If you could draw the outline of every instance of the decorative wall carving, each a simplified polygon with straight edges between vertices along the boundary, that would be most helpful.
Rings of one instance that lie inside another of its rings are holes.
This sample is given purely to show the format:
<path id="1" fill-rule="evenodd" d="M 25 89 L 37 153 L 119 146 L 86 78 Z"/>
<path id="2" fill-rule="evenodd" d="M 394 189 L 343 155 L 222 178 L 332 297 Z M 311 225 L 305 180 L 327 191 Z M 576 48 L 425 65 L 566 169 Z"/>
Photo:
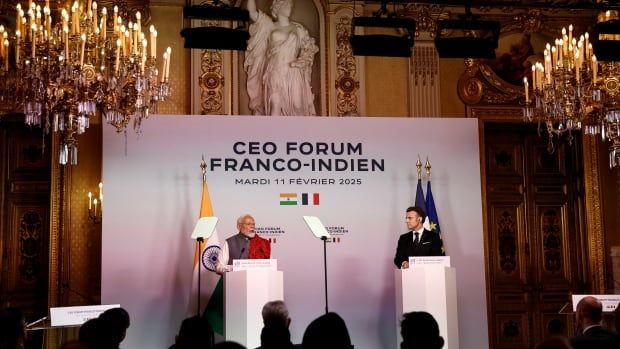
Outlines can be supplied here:
<path id="1" fill-rule="evenodd" d="M 428 33 L 428 36 L 433 37 L 437 30 L 437 20 L 449 17 L 450 13 L 445 10 L 445 6 L 430 4 L 419 4 L 411 3 L 409 4 L 405 4 L 399 12 L 399 15 L 410 17 L 416 20 L 416 29 L 415 34 L 417 38 L 423 33 Z"/>
<path id="2" fill-rule="evenodd" d="M 498 166 L 499 167 L 503 168 L 507 168 L 511 167 L 512 162 L 512 158 L 511 154 L 505 151 L 500 151 L 502 152 L 497 153 L 495 157 L 496 162 Z"/>
<path id="3" fill-rule="evenodd" d="M 491 347 L 496 348 L 527 348 L 531 342 L 530 336 L 530 332 L 527 325 L 527 317 L 522 313 L 509 313 L 498 316 L 498 321 L 495 326 L 496 331 L 499 335 L 499 337 Z"/>
<path id="4" fill-rule="evenodd" d="M 459 96 L 464 103 L 468 105 L 490 105 L 494 106 L 503 105 L 521 105 L 524 93 L 522 88 L 510 84 L 504 81 L 491 69 L 486 65 L 477 60 L 466 60 L 466 69 L 459 79 L 457 86 L 457 91 Z"/>
<path id="5" fill-rule="evenodd" d="M 517 240 L 516 238 L 517 234 L 515 217 L 514 217 L 513 212 L 505 211 L 501 212 L 497 220 L 497 224 L 496 231 L 498 236 L 499 250 L 499 265 L 502 272 L 507 274 L 511 274 L 515 272 L 517 265 Z"/>
<path id="6" fill-rule="evenodd" d="M 224 96 L 223 91 L 224 87 L 223 62 L 222 51 L 209 49 L 210 50 L 203 50 L 201 56 L 201 74 L 199 78 L 199 84 L 201 91 L 201 114 L 214 115 L 219 114 L 223 114 Z"/>
<path id="7" fill-rule="evenodd" d="M 417 85 L 431 87 L 438 83 L 439 73 L 439 58 L 436 50 L 433 45 L 428 45 L 422 46 L 416 45 L 414 48 L 413 59 L 414 63 L 412 68 L 412 72 L 414 79 L 414 85 L 419 86 Z"/>
<path id="8" fill-rule="evenodd" d="M 562 266 L 562 252 L 561 215 L 562 214 L 555 209 L 549 208 L 543 211 L 541 227 L 543 235 L 543 267 L 546 272 L 553 273 L 561 272 Z"/>
<path id="9" fill-rule="evenodd" d="M 434 45 L 434 41 L 428 41 L 418 40 L 413 49 L 413 56 L 410 60 L 410 104 L 410 115 L 416 117 L 441 117 L 441 96 L 439 66 L 439 57 Z"/>
<path id="10" fill-rule="evenodd" d="M 585 184 L 585 212 L 579 212 L 583 215 L 588 218 L 588 223 L 585 227 L 588 237 L 587 242 L 589 265 L 589 273 L 592 284 L 591 289 L 592 293 L 604 293 L 606 290 L 605 278 L 607 269 L 605 261 L 605 252 L 604 234 L 605 230 L 603 218 L 601 178 L 599 172 L 600 164 L 598 152 L 597 140 L 593 137 L 583 137 L 583 177 Z"/>
<path id="11" fill-rule="evenodd" d="M 225 82 L 224 67 L 224 58 L 222 50 L 208 49 L 201 50 L 200 59 L 200 72 L 198 77 L 198 81 L 200 89 L 200 113 L 204 115 L 216 115 L 225 113 L 224 106 L 224 102 L 225 98 L 224 93 Z M 209 26 L 219 26 L 223 24 L 213 20 L 201 20 L 199 25 L 204 27 Z"/>
<path id="12" fill-rule="evenodd" d="M 518 338 L 519 336 L 519 325 L 516 321 L 512 320 L 508 320 L 503 323 L 502 326 L 503 329 L 502 334 L 504 338 Z"/>
<path id="13" fill-rule="evenodd" d="M 41 260 L 42 240 L 42 228 L 43 220 L 39 213 L 31 210 L 26 210 L 21 216 L 19 227 L 19 250 L 20 256 L 19 271 L 21 280 L 27 283 L 31 283 L 37 280 L 42 270 Z"/>
<path id="14" fill-rule="evenodd" d="M 465 59 L 465 68 L 457 84 L 457 91 L 460 98 L 466 105 L 487 106 L 522 106 L 524 102 L 524 92 L 522 84 L 515 85 L 504 80 L 491 68 L 489 60 L 471 59 Z M 553 16 L 546 15 L 538 8 L 525 11 L 521 10 L 519 12 L 511 11 L 512 15 L 485 15 L 485 19 L 500 21 L 501 25 L 500 43 L 504 36 L 521 33 L 526 34 L 536 34 L 544 36 L 550 41 L 557 36 L 562 27 L 572 23 L 577 33 L 585 31 L 591 19 L 590 17 L 575 17 L 567 13 Z M 538 54 L 543 48 L 537 47 L 534 54 Z"/>
<path id="15" fill-rule="evenodd" d="M 351 33 L 351 17 L 347 16 L 343 16 L 338 19 L 336 26 L 336 38 L 337 42 L 336 53 L 336 61 L 337 75 L 335 84 L 336 88 L 336 98 L 337 102 L 336 106 L 337 116 L 354 116 L 359 115 L 358 106 L 359 82 L 357 79 L 357 68 L 356 63 L 349 40 Z"/>

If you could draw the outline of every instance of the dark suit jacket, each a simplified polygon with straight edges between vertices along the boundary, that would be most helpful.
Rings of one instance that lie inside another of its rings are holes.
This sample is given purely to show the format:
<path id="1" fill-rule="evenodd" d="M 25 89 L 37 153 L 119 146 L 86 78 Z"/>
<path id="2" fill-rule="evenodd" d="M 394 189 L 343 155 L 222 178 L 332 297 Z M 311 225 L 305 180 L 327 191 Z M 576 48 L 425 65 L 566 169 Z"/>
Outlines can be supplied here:
<path id="1" fill-rule="evenodd" d="M 410 256 L 441 256 L 442 252 L 441 248 L 442 244 L 441 240 L 438 234 L 432 232 L 425 229 L 420 239 L 419 243 L 415 246 L 413 244 L 414 236 L 412 231 L 401 235 L 398 241 L 396 253 L 394 260 L 395 265 L 399 268 L 401 267 L 403 261 L 407 261 Z"/>
<path id="2" fill-rule="evenodd" d="M 600 326 L 596 326 L 589 329 L 584 333 L 571 339 L 571 344 L 574 349 L 616 349 L 620 348 L 620 339 L 619 335 L 609 331 Z"/>

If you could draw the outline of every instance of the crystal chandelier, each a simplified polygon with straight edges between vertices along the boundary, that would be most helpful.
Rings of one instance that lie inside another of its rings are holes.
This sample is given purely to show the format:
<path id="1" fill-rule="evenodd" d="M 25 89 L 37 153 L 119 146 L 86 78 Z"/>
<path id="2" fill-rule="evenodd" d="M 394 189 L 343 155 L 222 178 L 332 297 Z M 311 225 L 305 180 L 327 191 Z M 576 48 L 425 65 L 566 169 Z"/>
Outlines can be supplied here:
<path id="1" fill-rule="evenodd" d="M 141 27 L 141 14 L 137 11 L 134 21 L 126 21 L 119 15 L 117 5 L 113 10 L 113 15 L 109 19 L 106 7 L 98 10 L 97 3 L 89 0 L 86 5 L 76 0 L 70 8 L 52 10 L 47 0 L 43 8 L 30 0 L 27 7 L 18 4 L 16 8 L 16 28 L 12 30 L 0 26 L 0 37 L 2 41 L 0 52 L 0 103 L 16 110 L 23 110 L 26 124 L 41 126 L 47 134 L 50 130 L 61 134 L 61 144 L 59 158 L 61 164 L 77 164 L 77 135 L 84 133 L 89 126 L 89 120 L 99 112 L 106 121 L 116 127 L 119 132 L 125 130 L 132 117 L 135 130 L 139 132 L 142 120 L 156 110 L 157 103 L 170 95 L 168 77 L 171 49 L 165 51 L 161 69 L 157 69 L 156 51 L 157 31 L 151 25 L 148 40 Z"/>
<path id="2" fill-rule="evenodd" d="M 601 62 L 596 59 L 588 32 L 577 38 L 573 36 L 573 28 L 571 24 L 568 29 L 562 28 L 562 37 L 556 39 L 553 46 L 548 43 L 544 52 L 544 61 L 535 63 L 532 67 L 531 91 L 528 79 L 524 77 L 525 101 L 523 112 L 525 121 L 536 121 L 547 131 L 549 138 L 548 151 L 554 152 L 553 138 L 567 134 L 569 144 L 573 138 L 572 133 L 582 129 L 586 135 L 601 135 L 603 140 L 608 140 L 612 143 L 610 147 L 609 160 L 610 167 L 620 167 L 620 62 Z M 620 37 L 606 37 L 602 35 L 597 40 L 620 39 Z M 605 20 L 612 20 L 609 10 L 605 15 Z"/>

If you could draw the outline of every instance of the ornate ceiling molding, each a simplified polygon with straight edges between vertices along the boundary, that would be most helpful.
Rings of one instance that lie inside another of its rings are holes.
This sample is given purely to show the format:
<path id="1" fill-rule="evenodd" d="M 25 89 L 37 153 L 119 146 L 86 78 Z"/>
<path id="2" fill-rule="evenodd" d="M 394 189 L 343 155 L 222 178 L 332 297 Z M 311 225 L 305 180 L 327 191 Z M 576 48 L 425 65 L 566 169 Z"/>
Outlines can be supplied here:
<path id="1" fill-rule="evenodd" d="M 461 100 L 468 106 L 522 106 L 524 102 L 524 92 L 522 83 L 517 85 L 505 80 L 492 68 L 492 64 L 499 64 L 499 52 L 497 60 L 466 59 L 464 71 L 457 83 L 457 92 Z M 592 17 L 573 17 L 566 14 L 557 14 L 551 16 L 537 9 L 532 9 L 511 15 L 488 15 L 489 19 L 500 21 L 502 27 L 501 31 L 500 42 L 504 36 L 515 34 L 528 34 L 545 36 L 550 41 L 560 33 L 562 28 L 571 23 L 575 26 L 577 33 L 585 32 L 591 23 Z M 534 56 L 540 53 L 541 47 L 534 51 Z"/>

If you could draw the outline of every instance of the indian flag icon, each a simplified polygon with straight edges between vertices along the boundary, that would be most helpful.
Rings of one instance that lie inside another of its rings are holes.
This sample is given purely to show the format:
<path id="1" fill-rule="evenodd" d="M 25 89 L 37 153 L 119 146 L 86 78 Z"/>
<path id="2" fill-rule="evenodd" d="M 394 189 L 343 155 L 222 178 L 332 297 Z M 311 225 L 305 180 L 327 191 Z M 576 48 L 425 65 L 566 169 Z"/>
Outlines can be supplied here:
<path id="1" fill-rule="evenodd" d="M 280 205 L 297 205 L 297 193 L 280 193 Z"/>

